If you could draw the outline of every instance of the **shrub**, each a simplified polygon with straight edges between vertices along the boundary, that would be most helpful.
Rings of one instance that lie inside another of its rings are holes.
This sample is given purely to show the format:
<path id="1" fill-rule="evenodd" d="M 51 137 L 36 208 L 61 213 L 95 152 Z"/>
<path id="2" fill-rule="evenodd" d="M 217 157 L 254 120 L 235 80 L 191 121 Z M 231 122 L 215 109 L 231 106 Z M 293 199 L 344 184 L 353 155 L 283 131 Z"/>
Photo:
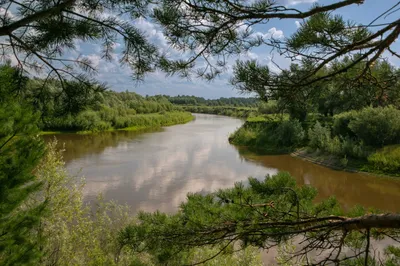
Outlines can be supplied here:
<path id="1" fill-rule="evenodd" d="M 289 147 L 296 147 L 300 146 L 303 142 L 305 135 L 305 133 L 300 122 L 297 120 L 288 120 L 280 123 L 277 127 L 274 133 L 272 134 L 274 137 L 278 146 Z"/>
<path id="2" fill-rule="evenodd" d="M 98 113 L 94 111 L 90 110 L 80 112 L 76 118 L 76 122 L 79 129 L 83 130 L 92 131 L 103 131 L 108 129 L 111 127 L 111 123 L 104 121 L 102 121 Z"/>
<path id="3" fill-rule="evenodd" d="M 393 146 L 388 146 L 376 152 L 368 157 L 368 161 L 374 169 L 384 171 L 384 172 L 397 173 L 400 169 L 400 145 L 395 145 Z"/>
<path id="4" fill-rule="evenodd" d="M 326 149 L 329 153 L 336 155 L 341 155 L 343 150 L 342 143 L 339 137 L 335 136 L 333 139 L 329 139 L 326 143 L 327 146 Z"/>
<path id="5" fill-rule="evenodd" d="M 368 107 L 357 113 L 352 120 L 348 124 L 349 129 L 353 131 L 357 137 L 365 143 L 365 144 L 377 147 L 390 144 L 395 144 L 399 143 L 400 139 L 400 111 L 393 107 L 377 108 Z"/>
<path id="6" fill-rule="evenodd" d="M 331 140 L 331 133 L 329 128 L 323 126 L 317 121 L 313 127 L 309 129 L 308 134 L 309 142 L 309 146 L 316 149 L 320 149 L 324 151 L 326 151 L 328 146 L 328 144 Z"/>
<path id="7" fill-rule="evenodd" d="M 341 160 L 340 158 L 340 163 L 343 167 L 347 167 L 348 163 L 348 160 L 346 154 Z"/>
<path id="8" fill-rule="evenodd" d="M 363 142 L 358 141 L 351 138 L 347 136 L 343 138 L 343 137 L 336 136 L 332 138 L 331 135 L 330 128 L 322 125 L 318 122 L 308 131 L 309 141 L 309 147 L 333 154 L 339 156 L 345 156 L 357 158 L 366 158 L 369 153 L 368 148 L 364 146 Z"/>
<path id="9" fill-rule="evenodd" d="M 231 143 L 239 145 L 248 146 L 252 146 L 256 144 L 256 141 L 259 135 L 259 134 L 258 130 L 254 128 L 244 127 L 242 126 L 233 133 L 230 135 L 229 139 Z"/>
<path id="10" fill-rule="evenodd" d="M 274 114 L 279 112 L 279 109 L 276 101 L 270 100 L 272 101 L 265 102 L 261 102 L 258 107 L 258 113 L 265 114 Z"/>
<path id="11" fill-rule="evenodd" d="M 341 136 L 345 137 L 347 136 L 352 137 L 356 137 L 356 136 L 352 130 L 350 130 L 349 125 L 350 121 L 353 120 L 356 115 L 356 111 L 349 111 L 351 112 L 347 112 L 339 114 L 334 116 L 332 128 L 332 134 L 336 136 Z"/>
<path id="12" fill-rule="evenodd" d="M 275 152 L 280 152 L 290 150 L 293 148 L 297 147 L 303 143 L 305 133 L 299 121 L 295 120 L 289 121 L 271 121 L 267 122 L 263 121 L 255 122 L 247 122 L 232 134 L 229 139 L 231 143 L 238 145 L 249 146 L 269 150 Z"/>

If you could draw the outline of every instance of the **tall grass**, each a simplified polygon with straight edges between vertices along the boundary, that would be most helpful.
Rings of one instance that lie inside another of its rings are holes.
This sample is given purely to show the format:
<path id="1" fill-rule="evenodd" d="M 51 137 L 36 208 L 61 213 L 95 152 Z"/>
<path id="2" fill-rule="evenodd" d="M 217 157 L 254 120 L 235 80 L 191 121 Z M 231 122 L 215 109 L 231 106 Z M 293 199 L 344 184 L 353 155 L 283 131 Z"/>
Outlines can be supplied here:
<path id="1" fill-rule="evenodd" d="M 387 146 L 370 155 L 368 158 L 368 161 L 371 167 L 375 170 L 393 174 L 399 175 L 400 171 L 400 145 L 393 145 L 391 146 Z"/>

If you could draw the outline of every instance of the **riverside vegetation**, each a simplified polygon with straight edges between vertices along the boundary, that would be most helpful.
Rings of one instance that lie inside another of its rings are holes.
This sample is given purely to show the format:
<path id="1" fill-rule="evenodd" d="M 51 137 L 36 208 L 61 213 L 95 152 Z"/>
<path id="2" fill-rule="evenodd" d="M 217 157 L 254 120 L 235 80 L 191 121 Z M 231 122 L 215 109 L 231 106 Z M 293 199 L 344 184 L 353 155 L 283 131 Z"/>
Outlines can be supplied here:
<path id="1" fill-rule="evenodd" d="M 71 81 L 62 85 L 56 80 L 45 81 L 47 85 L 43 86 L 44 81 L 39 79 L 30 79 L 26 78 L 22 81 L 19 81 L 18 89 L 25 102 L 30 105 L 32 109 L 39 117 L 39 127 L 42 131 L 51 133 L 60 132 L 97 132 L 117 129 L 132 130 L 138 130 L 146 128 L 155 128 L 188 122 L 194 118 L 190 113 L 185 112 L 171 104 L 166 97 L 161 96 L 143 97 L 133 92 L 116 92 L 108 90 L 103 86 L 99 84 L 90 82 L 84 83 Z M 18 75 L 17 71 L 8 65 L 4 65 L 0 67 L 0 79 L 5 82 L 12 82 L 13 77 Z"/>
<path id="2" fill-rule="evenodd" d="M 398 82 L 391 82 L 392 89 L 388 87 L 385 91 L 381 86 L 365 83 L 366 90 L 350 89 L 345 91 L 335 80 L 324 89 L 320 89 L 317 95 L 307 98 L 303 103 L 297 99 L 293 101 L 292 95 L 278 95 L 278 105 L 284 106 L 283 111 L 288 116 L 277 116 L 275 120 L 267 119 L 250 119 L 240 128 L 229 137 L 232 144 L 247 146 L 266 152 L 288 152 L 297 151 L 297 154 L 304 155 L 335 167 L 354 169 L 381 174 L 398 175 L 400 171 L 400 109 L 400 97 L 398 93 L 400 86 Z M 382 78 L 383 74 L 391 76 L 399 76 L 399 70 L 385 62 L 378 62 L 374 67 L 374 74 L 377 79 Z M 357 73 L 346 73 L 346 75 L 356 75 Z"/>

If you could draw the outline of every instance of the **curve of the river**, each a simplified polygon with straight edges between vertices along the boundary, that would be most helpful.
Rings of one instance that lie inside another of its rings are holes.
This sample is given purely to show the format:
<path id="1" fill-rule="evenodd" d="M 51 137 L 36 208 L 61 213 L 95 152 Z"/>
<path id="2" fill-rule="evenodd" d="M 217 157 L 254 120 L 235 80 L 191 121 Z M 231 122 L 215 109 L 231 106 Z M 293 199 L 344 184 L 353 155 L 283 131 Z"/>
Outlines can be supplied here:
<path id="1" fill-rule="evenodd" d="M 137 133 L 126 131 L 109 132 L 91 135 L 61 134 L 56 136 L 60 144 L 65 143 L 66 150 L 64 157 L 68 169 L 71 173 L 86 176 L 85 192 L 86 200 L 93 201 L 100 192 L 106 200 L 113 200 L 132 206 L 133 210 L 153 211 L 157 210 L 170 212 L 176 210 L 189 192 L 208 192 L 232 186 L 235 182 L 244 181 L 250 176 L 262 178 L 268 174 L 274 174 L 280 171 L 287 171 L 292 174 L 300 185 L 307 184 L 314 186 L 319 190 L 319 199 L 335 195 L 346 209 L 358 204 L 390 211 L 400 211 L 400 179 L 378 177 L 364 174 L 336 171 L 286 155 L 272 156 L 260 156 L 228 144 L 228 136 L 243 123 L 241 120 L 223 116 L 195 114 L 196 119 L 186 124 L 167 127 L 157 131 Z M 48 140 L 54 136 L 43 136 Z"/>

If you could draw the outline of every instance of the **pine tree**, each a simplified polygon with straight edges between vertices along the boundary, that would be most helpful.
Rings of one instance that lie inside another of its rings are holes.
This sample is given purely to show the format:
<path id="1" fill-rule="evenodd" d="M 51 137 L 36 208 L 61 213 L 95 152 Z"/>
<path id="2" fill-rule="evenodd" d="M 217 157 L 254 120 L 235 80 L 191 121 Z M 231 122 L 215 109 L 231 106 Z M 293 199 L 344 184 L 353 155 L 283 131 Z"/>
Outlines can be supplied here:
<path id="1" fill-rule="evenodd" d="M 45 204 L 41 204 L 32 208 L 25 207 L 24 203 L 32 192 L 38 191 L 41 185 L 35 178 L 34 171 L 44 152 L 43 142 L 36 136 L 38 132 L 37 123 L 38 116 L 19 97 L 20 91 L 24 86 L 25 80 L 19 71 L 8 66 L 2 66 L 0 72 L 0 185 L 0 265 L 14 265 L 31 264 L 38 260 L 40 255 L 37 244 L 37 239 L 31 236 L 33 227 L 38 223 L 45 210 Z"/>

